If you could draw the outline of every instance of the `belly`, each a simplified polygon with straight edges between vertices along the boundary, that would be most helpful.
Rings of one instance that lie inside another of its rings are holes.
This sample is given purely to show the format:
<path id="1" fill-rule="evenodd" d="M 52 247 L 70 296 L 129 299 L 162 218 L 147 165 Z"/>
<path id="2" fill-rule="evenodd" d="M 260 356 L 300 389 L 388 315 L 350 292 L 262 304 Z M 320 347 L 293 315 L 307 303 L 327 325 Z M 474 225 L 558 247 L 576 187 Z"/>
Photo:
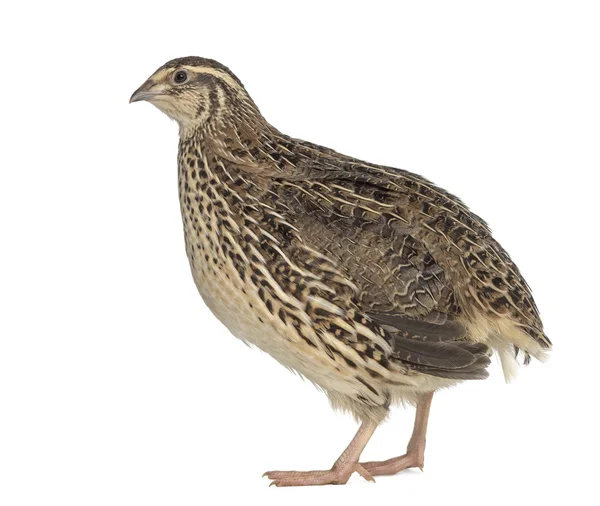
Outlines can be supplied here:
<path id="1" fill-rule="evenodd" d="M 288 320 L 285 324 L 275 310 L 272 314 L 258 295 L 258 287 L 251 282 L 249 276 L 242 280 L 230 257 L 206 258 L 206 248 L 199 250 L 196 246 L 192 251 L 190 237 L 185 238 L 192 272 L 195 283 L 204 301 L 213 314 L 224 324 L 233 335 L 248 344 L 257 347 L 270 355 L 286 367 L 294 370 L 326 391 L 352 396 L 365 387 L 359 383 L 353 370 L 349 369 L 345 363 L 339 363 L 306 342 Z"/>
<path id="2" fill-rule="evenodd" d="M 273 326 L 267 313 L 258 298 L 253 287 L 239 279 L 238 273 L 229 265 L 229 261 L 220 266 L 216 266 L 207 268 L 203 266 L 199 268 L 192 264 L 192 273 L 194 281 L 203 300 L 212 313 L 223 323 L 234 336 L 249 344 L 257 346 L 265 351 L 269 351 L 272 348 L 277 348 L 279 340 L 285 340 Z"/>

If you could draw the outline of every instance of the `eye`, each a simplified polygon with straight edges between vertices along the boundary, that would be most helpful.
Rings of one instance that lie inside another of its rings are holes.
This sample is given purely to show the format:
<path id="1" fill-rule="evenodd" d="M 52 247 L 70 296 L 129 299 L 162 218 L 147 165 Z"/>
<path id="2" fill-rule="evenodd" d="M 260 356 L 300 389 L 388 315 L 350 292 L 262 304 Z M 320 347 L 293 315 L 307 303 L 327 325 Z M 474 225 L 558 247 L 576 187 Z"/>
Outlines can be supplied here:
<path id="1" fill-rule="evenodd" d="M 173 82 L 177 84 L 182 84 L 184 83 L 188 80 L 189 76 L 188 72 L 185 70 L 179 70 L 174 73 L 173 78 Z"/>

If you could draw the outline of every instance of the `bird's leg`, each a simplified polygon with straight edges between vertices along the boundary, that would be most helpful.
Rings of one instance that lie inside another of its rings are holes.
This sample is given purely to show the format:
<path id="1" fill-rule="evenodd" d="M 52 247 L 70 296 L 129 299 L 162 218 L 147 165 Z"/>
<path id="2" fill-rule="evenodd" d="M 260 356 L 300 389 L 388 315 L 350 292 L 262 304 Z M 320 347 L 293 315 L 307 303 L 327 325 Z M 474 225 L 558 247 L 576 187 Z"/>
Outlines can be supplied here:
<path id="1" fill-rule="evenodd" d="M 360 463 L 361 467 L 373 476 L 386 475 L 392 475 L 411 467 L 417 467 L 423 470 L 424 462 L 424 455 L 426 440 L 426 434 L 429 415 L 433 392 L 421 395 L 417 403 L 415 421 L 412 435 L 407 448 L 406 454 L 401 456 L 384 461 L 377 461 Z"/>
<path id="2" fill-rule="evenodd" d="M 271 471 L 267 472 L 263 475 L 273 480 L 271 485 L 280 486 L 301 486 L 335 484 L 345 484 L 353 472 L 357 472 L 367 480 L 374 481 L 370 473 L 366 472 L 359 463 L 359 459 L 362 452 L 378 425 L 375 421 L 364 421 L 354 438 L 348 446 L 336 461 L 330 470 L 318 471 L 307 471 L 303 472 L 295 471 Z"/>

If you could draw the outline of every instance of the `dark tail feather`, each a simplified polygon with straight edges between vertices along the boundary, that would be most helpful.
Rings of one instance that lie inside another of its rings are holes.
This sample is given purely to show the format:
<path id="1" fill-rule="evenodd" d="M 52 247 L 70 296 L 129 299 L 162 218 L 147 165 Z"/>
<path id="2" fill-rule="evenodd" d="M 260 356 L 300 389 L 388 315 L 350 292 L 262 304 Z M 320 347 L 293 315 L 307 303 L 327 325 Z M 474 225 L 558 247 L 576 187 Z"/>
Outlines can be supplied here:
<path id="1" fill-rule="evenodd" d="M 421 373 L 433 376 L 451 379 L 463 380 L 486 379 L 489 375 L 487 368 L 491 362 L 489 357 L 486 355 L 479 355 L 476 361 L 472 365 L 462 369 L 456 369 L 452 370 L 446 369 L 438 369 L 427 367 L 419 367 L 415 368 Z"/>
<path id="2" fill-rule="evenodd" d="M 393 346 L 394 351 L 392 357 L 408 367 L 428 375 L 452 379 L 485 379 L 488 375 L 486 369 L 490 363 L 491 349 L 483 343 L 474 343 L 466 340 L 466 330 L 462 324 L 443 315 L 436 314 L 434 318 L 429 316 L 424 320 L 417 320 L 396 314 L 369 314 L 376 321 L 394 337 Z"/>
<path id="3" fill-rule="evenodd" d="M 410 368 L 432 376 L 463 380 L 472 379 L 484 379 L 488 377 L 486 369 L 489 365 L 491 351 L 489 347 L 482 343 L 475 343 L 461 340 L 455 341 L 436 341 L 430 342 L 410 339 L 395 335 L 394 344 L 394 357 Z"/>

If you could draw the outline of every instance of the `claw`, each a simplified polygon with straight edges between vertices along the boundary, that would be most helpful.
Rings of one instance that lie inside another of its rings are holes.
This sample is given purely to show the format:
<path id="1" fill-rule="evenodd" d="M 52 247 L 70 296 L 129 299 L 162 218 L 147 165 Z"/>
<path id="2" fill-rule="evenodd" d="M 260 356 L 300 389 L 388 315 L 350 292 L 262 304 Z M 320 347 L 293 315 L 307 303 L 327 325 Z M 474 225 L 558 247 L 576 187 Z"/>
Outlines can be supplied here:
<path id="1" fill-rule="evenodd" d="M 364 467 L 357 463 L 356 468 L 356 472 L 362 476 L 365 480 L 375 483 L 375 479 L 374 478 Z"/>

